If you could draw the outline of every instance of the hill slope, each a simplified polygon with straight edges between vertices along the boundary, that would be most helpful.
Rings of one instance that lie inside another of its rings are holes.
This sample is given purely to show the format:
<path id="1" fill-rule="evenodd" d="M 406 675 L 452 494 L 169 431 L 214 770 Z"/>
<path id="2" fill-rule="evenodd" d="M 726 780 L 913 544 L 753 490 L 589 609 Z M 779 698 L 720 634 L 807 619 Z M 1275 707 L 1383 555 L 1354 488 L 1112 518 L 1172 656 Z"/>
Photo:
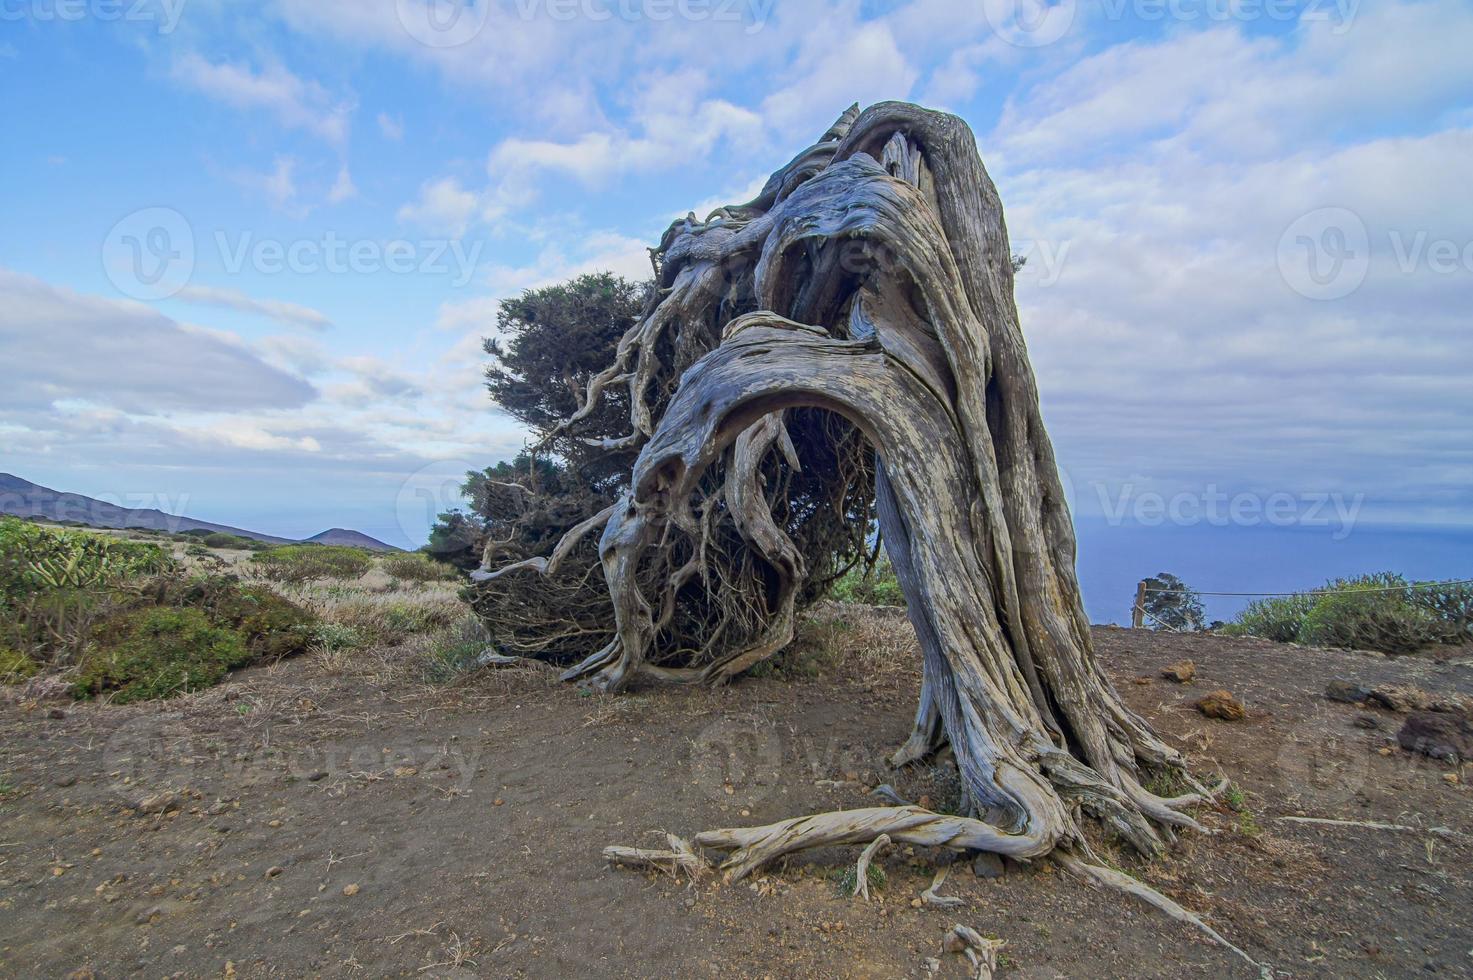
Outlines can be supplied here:
<path id="1" fill-rule="evenodd" d="M 304 540 L 304 543 L 317 543 L 327 545 L 342 545 L 378 551 L 396 551 L 403 550 L 355 530 L 340 528 L 331 528 Z"/>
<path id="2" fill-rule="evenodd" d="M 22 517 L 37 517 L 55 521 L 75 521 L 92 527 L 113 528 L 138 528 L 176 533 L 191 530 L 203 530 L 226 533 L 274 544 L 297 543 L 291 539 L 167 513 L 157 509 L 129 508 L 85 495 L 54 490 L 7 473 L 0 473 L 0 514 Z M 350 545 L 373 550 L 393 551 L 399 549 L 356 531 L 334 528 L 304 540 L 317 543 Z"/>

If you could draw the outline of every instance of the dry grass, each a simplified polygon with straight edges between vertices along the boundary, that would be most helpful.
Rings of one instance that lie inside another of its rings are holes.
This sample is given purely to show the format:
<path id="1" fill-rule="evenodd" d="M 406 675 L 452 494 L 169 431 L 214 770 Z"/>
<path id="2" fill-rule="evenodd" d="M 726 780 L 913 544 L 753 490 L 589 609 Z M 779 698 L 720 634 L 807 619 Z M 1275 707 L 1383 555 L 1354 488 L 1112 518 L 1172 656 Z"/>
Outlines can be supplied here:
<path id="1" fill-rule="evenodd" d="M 901 608 L 827 602 L 817 605 L 800 622 L 794 644 L 753 672 L 757 675 L 812 677 L 837 672 L 862 677 L 873 683 L 919 683 L 920 659 L 914 630 Z"/>

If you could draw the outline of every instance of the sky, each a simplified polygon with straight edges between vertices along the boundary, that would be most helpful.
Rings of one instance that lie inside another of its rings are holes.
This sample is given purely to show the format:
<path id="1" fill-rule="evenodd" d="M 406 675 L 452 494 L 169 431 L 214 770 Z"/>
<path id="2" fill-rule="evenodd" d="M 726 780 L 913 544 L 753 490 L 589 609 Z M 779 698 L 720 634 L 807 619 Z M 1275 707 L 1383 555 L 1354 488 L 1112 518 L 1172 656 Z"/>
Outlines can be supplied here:
<path id="1" fill-rule="evenodd" d="M 1016 293 L 1049 427 L 1079 526 L 1084 586 L 1124 592 L 1157 561 L 1204 568 L 1202 588 L 1302 587 L 1349 560 L 1436 576 L 1462 563 L 1473 528 L 1473 57 L 1473 5 L 1460 0 L 435 0 L 0 0 L 0 469 L 49 486 L 292 537 L 347 525 L 399 545 L 417 545 L 465 471 L 514 455 L 527 436 L 489 402 L 479 381 L 499 299 L 586 271 L 647 275 L 647 250 L 674 217 L 744 200 L 849 104 L 902 98 L 963 116 L 1002 195 L 1015 252 L 1028 256 Z"/>

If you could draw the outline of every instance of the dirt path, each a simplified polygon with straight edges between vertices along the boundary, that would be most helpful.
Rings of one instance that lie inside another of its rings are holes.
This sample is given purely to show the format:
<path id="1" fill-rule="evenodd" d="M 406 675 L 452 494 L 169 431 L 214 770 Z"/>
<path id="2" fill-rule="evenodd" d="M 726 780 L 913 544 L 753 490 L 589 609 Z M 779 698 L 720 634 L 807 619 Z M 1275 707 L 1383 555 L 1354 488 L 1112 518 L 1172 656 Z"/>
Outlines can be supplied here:
<path id="1" fill-rule="evenodd" d="M 532 673 L 480 675 L 452 688 L 383 688 L 300 661 L 245 673 L 218 689 L 164 705 L 130 707 L 2 703 L 0 714 L 0 976 L 33 977 L 90 969 L 100 976 L 463 976 L 928 977 L 926 957 L 941 958 L 940 977 L 964 976 L 962 960 L 939 953 L 942 930 L 957 921 L 1007 941 L 1000 977 L 1253 976 L 1255 972 L 1152 910 L 1061 876 L 1051 865 L 984 880 L 960 863 L 942 891 L 967 898 L 967 907 L 942 913 L 910 907 L 934 869 L 932 853 L 892 849 L 881 856 L 889 880 L 874 903 L 838 897 L 833 875 L 858 849 L 819 852 L 750 884 L 686 883 L 605 866 L 598 854 L 606 843 L 642 844 L 656 828 L 682 833 L 873 802 L 864 789 L 880 780 L 943 805 L 948 786 L 936 771 L 888 772 L 881 760 L 908 732 L 916 678 L 906 670 L 855 679 L 837 664 L 745 681 L 723 692 L 653 690 L 620 697 L 585 696 Z M 1396 718 L 1323 699 L 1328 679 L 1395 680 L 1473 694 L 1473 667 L 1391 660 L 1208 637 L 1171 637 L 1100 628 L 1096 644 L 1127 699 L 1210 770 L 1218 764 L 1248 792 L 1244 813 L 1224 807 L 1202 817 L 1223 834 L 1184 836 L 1167 859 L 1137 872 L 1287 976 L 1473 976 L 1473 847 L 1463 838 L 1280 823 L 1290 813 L 1435 826 L 1473 835 L 1468 786 L 1445 781 L 1449 766 L 1393 750 Z M 1249 719 L 1234 724 L 1205 720 L 1189 704 L 1212 687 L 1228 687 L 1248 702 Z M 1160 667 L 1185 655 L 1197 662 L 1199 679 L 1184 687 L 1156 678 Z"/>

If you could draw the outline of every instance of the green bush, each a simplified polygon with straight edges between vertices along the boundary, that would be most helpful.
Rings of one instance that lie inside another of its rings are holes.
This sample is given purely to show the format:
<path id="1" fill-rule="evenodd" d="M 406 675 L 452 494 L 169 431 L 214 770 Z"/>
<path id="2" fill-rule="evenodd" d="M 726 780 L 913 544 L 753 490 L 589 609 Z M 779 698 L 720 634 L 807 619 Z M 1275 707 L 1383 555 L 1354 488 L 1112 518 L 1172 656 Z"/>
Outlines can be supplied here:
<path id="1" fill-rule="evenodd" d="M 173 696 L 217 684 L 231 668 L 243 665 L 252 658 L 244 638 L 236 631 L 212 625 L 203 611 L 197 609 L 153 607 L 122 614 L 99 627 L 93 647 L 88 651 L 72 684 L 73 696 L 86 699 L 111 691 L 114 702 L 123 703 Z"/>
<path id="2" fill-rule="evenodd" d="M 202 540 L 206 547 L 219 549 L 242 550 L 248 550 L 252 548 L 255 542 L 243 537 L 222 532 L 218 532 L 206 535 Z"/>
<path id="3" fill-rule="evenodd" d="M 331 651 L 360 648 L 365 645 L 365 640 L 358 630 L 346 624 L 325 621 L 319 623 L 314 632 L 314 641 L 326 650 Z"/>
<path id="4" fill-rule="evenodd" d="M 1374 573 L 1353 578 L 1332 580 L 1315 594 L 1266 599 L 1251 603 L 1225 631 L 1233 634 L 1258 636 L 1282 642 L 1294 641 L 1321 646 L 1375 650 L 1396 654 L 1409 653 L 1437 643 L 1463 643 L 1473 639 L 1473 590 L 1466 586 L 1417 586 L 1395 573 Z"/>
<path id="5" fill-rule="evenodd" d="M 318 617 L 262 585 L 243 585 L 235 576 L 216 575 L 190 579 L 161 580 L 151 592 L 155 604 L 202 610 L 212 625 L 238 632 L 244 639 L 253 658 L 274 660 L 305 653 L 317 637 Z"/>
<path id="6" fill-rule="evenodd" d="M 343 546 L 315 545 L 302 544 L 275 547 L 254 554 L 250 561 L 271 581 L 299 583 L 317 579 L 348 579 L 360 577 L 372 567 L 372 558 L 369 553 L 361 549 Z"/>
<path id="7" fill-rule="evenodd" d="M 10 685 L 19 683 L 33 676 L 39 672 L 40 667 L 32 658 L 9 647 L 0 646 L 0 684 Z"/>
<path id="8" fill-rule="evenodd" d="M 836 601 L 875 605 L 905 605 L 905 599 L 893 567 L 888 558 L 882 556 L 868 572 L 862 567 L 857 566 L 850 569 L 834 583 L 829 592 Z"/>
<path id="9" fill-rule="evenodd" d="M 1314 606 L 1316 597 L 1299 595 L 1261 599 L 1251 602 L 1232 623 L 1223 628 L 1223 632 L 1232 635 L 1252 635 L 1279 642 L 1294 642 L 1298 640 L 1305 619 Z"/>
<path id="10" fill-rule="evenodd" d="M 393 578 L 408 581 L 423 582 L 456 580 L 459 576 L 458 570 L 452 566 L 437 560 L 421 552 L 407 552 L 386 556 L 380 560 L 380 567 Z"/>
<path id="11" fill-rule="evenodd" d="M 176 564 L 168 551 L 156 544 L 124 540 L 97 533 L 55 530 L 7 517 L 0 519 L 0 601 L 11 600 L 38 590 L 98 588 L 131 577 L 161 573 L 175 568 Z"/>

